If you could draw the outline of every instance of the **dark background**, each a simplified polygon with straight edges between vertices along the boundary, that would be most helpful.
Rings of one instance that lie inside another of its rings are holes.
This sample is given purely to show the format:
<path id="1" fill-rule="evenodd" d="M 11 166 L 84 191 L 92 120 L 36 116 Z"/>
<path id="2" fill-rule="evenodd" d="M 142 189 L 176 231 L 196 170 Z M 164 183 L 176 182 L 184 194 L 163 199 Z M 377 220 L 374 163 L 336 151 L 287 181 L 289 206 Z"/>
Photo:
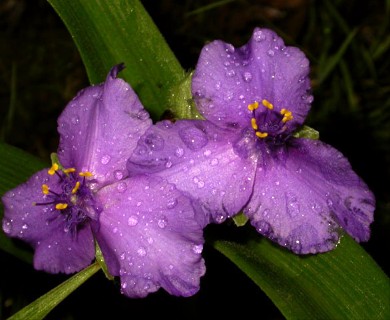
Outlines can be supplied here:
<path id="1" fill-rule="evenodd" d="M 356 172 L 363 178 L 376 195 L 377 205 L 370 242 L 362 244 L 388 275 L 390 269 L 387 261 L 390 201 L 388 184 L 390 180 L 390 130 L 389 31 L 388 27 L 389 11 L 385 1 L 310 1 L 306 0 L 274 1 L 192 1 L 147 0 L 142 1 L 184 68 L 188 70 L 194 69 L 200 50 L 206 41 L 220 39 L 238 46 L 248 41 L 254 27 L 270 27 L 279 33 L 287 44 L 300 47 L 308 56 L 311 62 L 313 95 L 315 99 L 307 124 L 319 131 L 321 140 L 334 146 L 347 156 Z M 0 0 L 0 139 L 25 150 L 47 161 L 51 152 L 57 149 L 58 140 L 56 120 L 66 103 L 82 88 L 89 85 L 79 53 L 62 22 L 48 3 L 40 0 Z M 171 297 L 162 290 L 143 299 L 129 299 L 121 295 L 117 284 L 107 281 L 100 272 L 84 284 L 49 314 L 48 319 L 109 319 L 149 317 L 166 315 L 173 318 L 198 319 L 205 316 L 230 317 L 237 311 L 242 319 L 251 316 L 267 319 L 283 319 L 282 315 L 260 289 L 228 260 L 206 244 L 204 252 L 207 268 L 199 293 L 189 298 Z M 60 275 L 51 275 L 34 271 L 31 266 L 0 250 L 0 318 L 4 319 L 68 278 Z M 349 34 L 356 28 L 357 32 L 345 53 L 336 58 L 335 66 L 323 82 L 318 81 L 322 70 L 328 66 Z M 205 233 L 215 231 L 211 225 Z M 229 229 L 229 225 L 219 227 Z"/>

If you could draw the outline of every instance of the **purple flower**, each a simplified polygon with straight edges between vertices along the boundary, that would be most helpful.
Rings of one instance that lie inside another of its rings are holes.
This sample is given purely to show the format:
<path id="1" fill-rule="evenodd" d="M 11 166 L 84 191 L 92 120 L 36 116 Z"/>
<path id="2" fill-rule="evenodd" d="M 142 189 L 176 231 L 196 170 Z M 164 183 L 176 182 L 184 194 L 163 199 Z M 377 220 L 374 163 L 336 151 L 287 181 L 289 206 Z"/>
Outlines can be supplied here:
<path id="1" fill-rule="evenodd" d="M 95 239 L 100 247 L 111 275 L 121 277 L 121 292 L 130 297 L 143 297 L 161 287 L 173 295 L 190 296 L 198 291 L 200 278 L 205 272 L 204 262 L 201 256 L 203 241 L 202 227 L 204 223 L 194 209 L 191 200 L 178 191 L 175 186 L 158 177 L 127 174 L 126 161 L 135 147 L 138 139 L 152 124 L 148 114 L 129 85 L 121 79 L 116 78 L 118 73 L 123 68 L 120 64 L 112 69 L 104 83 L 84 89 L 69 103 L 59 118 L 58 127 L 60 138 L 58 157 L 50 169 L 37 172 L 25 183 L 6 193 L 2 199 L 5 207 L 3 230 L 8 236 L 18 238 L 30 244 L 34 249 L 34 268 L 53 273 L 73 273 L 89 265 L 95 257 Z"/>
<path id="2" fill-rule="evenodd" d="M 163 122 L 146 131 L 128 162 L 128 169 L 144 172 L 154 170 L 156 175 L 166 178 L 180 189 L 198 200 L 212 222 L 221 222 L 242 210 L 259 233 L 299 254 L 323 252 L 333 249 L 339 241 L 341 227 L 357 241 L 368 241 L 375 203 L 374 196 L 352 169 L 348 161 L 339 151 L 320 141 L 294 137 L 294 133 L 303 123 L 313 99 L 310 93 L 309 62 L 303 53 L 298 48 L 285 46 L 282 40 L 272 31 L 265 29 L 255 29 L 250 41 L 239 49 L 218 40 L 207 44 L 202 51 L 192 81 L 192 91 L 197 108 L 206 120 L 183 120 L 170 124 Z M 160 136 L 166 142 L 163 150 L 158 150 L 146 142 Z"/>

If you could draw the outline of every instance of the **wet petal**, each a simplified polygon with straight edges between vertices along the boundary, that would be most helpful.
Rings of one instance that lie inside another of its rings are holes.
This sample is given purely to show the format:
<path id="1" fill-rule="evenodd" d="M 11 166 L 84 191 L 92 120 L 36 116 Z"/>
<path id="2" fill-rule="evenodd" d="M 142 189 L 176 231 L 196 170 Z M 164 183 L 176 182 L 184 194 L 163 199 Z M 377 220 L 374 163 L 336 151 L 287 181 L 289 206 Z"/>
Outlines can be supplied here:
<path id="1" fill-rule="evenodd" d="M 198 109 L 205 118 L 222 127 L 228 127 L 234 124 L 241 127 L 249 125 L 252 114 L 248 109 L 248 105 L 266 99 L 274 105 L 274 110 L 279 111 L 284 108 L 291 111 L 294 118 L 290 124 L 292 129 L 303 123 L 313 98 L 310 94 L 309 67 L 309 62 L 302 51 L 297 48 L 285 46 L 282 39 L 272 30 L 256 28 L 249 42 L 240 48 L 236 48 L 229 44 L 219 40 L 214 41 L 206 45 L 202 50 L 192 80 L 192 91 Z"/>
<path id="2" fill-rule="evenodd" d="M 323 252 L 333 249 L 339 240 L 339 232 L 340 226 L 357 241 L 367 241 L 370 235 L 370 225 L 373 220 L 373 215 L 375 199 L 365 184 L 352 169 L 347 159 L 334 148 L 319 141 L 306 139 L 296 139 L 293 146 L 289 147 L 283 160 L 267 158 L 267 166 L 258 168 L 253 196 L 245 212 L 260 233 L 299 254 Z"/>
<path id="3" fill-rule="evenodd" d="M 1 198 L 5 209 L 2 224 L 5 234 L 10 237 L 14 237 L 22 240 L 28 243 L 35 249 L 34 260 L 34 267 L 39 270 L 42 270 L 53 273 L 72 273 L 80 270 L 90 264 L 94 257 L 94 244 L 91 231 L 88 226 L 80 229 L 77 235 L 72 235 L 66 227 L 65 217 L 60 214 L 58 210 L 53 209 L 53 205 L 36 205 L 36 203 L 46 203 L 50 201 L 42 192 L 42 184 L 49 184 L 54 187 L 57 181 L 57 177 L 48 175 L 46 170 L 42 170 L 34 175 L 25 183 L 12 190 L 9 191 Z"/>
<path id="4" fill-rule="evenodd" d="M 60 135 L 59 157 L 62 164 L 69 167 L 75 167 L 81 171 L 90 171 L 99 182 L 109 183 L 123 177 L 125 173 L 125 163 L 136 144 L 139 137 L 151 124 L 150 116 L 144 109 L 135 93 L 129 85 L 121 79 L 116 77 L 122 66 L 116 66 L 111 70 L 103 84 L 92 86 L 81 91 L 67 106 L 59 118 L 58 123 L 58 128 Z"/>
<path id="5" fill-rule="evenodd" d="M 98 192 L 98 197 L 106 203 L 104 210 L 101 215 L 99 231 L 96 236 L 111 274 L 120 276 L 122 292 L 130 297 L 143 297 L 161 287 L 171 294 L 179 296 L 189 296 L 195 294 L 199 289 L 200 277 L 205 273 L 205 266 L 201 254 L 203 246 L 203 237 L 202 226 L 198 219 L 189 199 L 183 196 L 174 186 L 163 181 L 142 176 L 136 176 L 106 187 Z"/>
<path id="6" fill-rule="evenodd" d="M 205 212 L 213 221 L 218 223 L 222 222 L 228 217 L 238 213 L 247 202 L 252 192 L 256 164 L 250 157 L 246 158 L 243 152 L 236 153 L 235 141 L 238 137 L 230 131 L 218 129 L 211 122 L 198 120 L 181 120 L 174 123 L 161 122 L 148 129 L 144 136 L 140 138 L 138 145 L 128 162 L 128 169 L 130 173 L 152 173 L 162 177 L 175 184 L 179 190 L 183 191 L 191 197 L 198 200 Z M 152 140 L 159 140 L 159 148 L 156 143 L 151 143 Z"/>

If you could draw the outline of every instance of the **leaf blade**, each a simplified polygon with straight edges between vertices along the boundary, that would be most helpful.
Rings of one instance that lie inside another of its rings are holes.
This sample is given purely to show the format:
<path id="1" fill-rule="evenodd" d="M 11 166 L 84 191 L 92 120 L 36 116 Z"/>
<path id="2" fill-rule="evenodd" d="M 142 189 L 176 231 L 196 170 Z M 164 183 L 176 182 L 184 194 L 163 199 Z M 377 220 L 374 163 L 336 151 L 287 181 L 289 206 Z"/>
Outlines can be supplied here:
<path id="1" fill-rule="evenodd" d="M 390 316 L 388 303 L 390 295 L 390 286 L 389 279 L 371 257 L 349 236 L 344 236 L 338 248 L 328 253 L 305 257 L 295 255 L 273 244 L 268 240 L 253 236 L 245 245 L 233 241 L 219 240 L 213 241 L 213 247 L 223 254 L 239 267 L 245 273 L 265 292 L 287 319 L 309 319 L 314 315 L 320 319 L 383 319 Z"/>

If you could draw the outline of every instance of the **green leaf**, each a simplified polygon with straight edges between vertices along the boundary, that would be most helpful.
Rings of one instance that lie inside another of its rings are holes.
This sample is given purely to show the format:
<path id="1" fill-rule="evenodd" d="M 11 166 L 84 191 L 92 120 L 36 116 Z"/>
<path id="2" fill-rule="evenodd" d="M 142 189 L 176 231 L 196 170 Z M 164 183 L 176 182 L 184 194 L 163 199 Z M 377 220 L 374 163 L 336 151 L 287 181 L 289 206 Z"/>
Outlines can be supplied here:
<path id="1" fill-rule="evenodd" d="M 243 244 L 232 241 L 218 240 L 213 241 L 213 246 L 232 261 L 254 281 L 268 296 L 287 319 L 390 319 L 389 299 L 390 295 L 390 284 L 389 279 L 371 257 L 350 237 L 345 235 L 336 249 L 327 253 L 308 256 L 299 256 L 288 251 L 255 234 L 250 239 L 247 243 Z"/>
<path id="2" fill-rule="evenodd" d="M 99 263 L 95 263 L 76 274 L 30 304 L 9 318 L 7 320 L 23 320 L 27 319 L 32 320 L 38 320 L 42 319 L 62 301 L 70 294 L 87 280 L 100 269 Z"/>
<path id="3" fill-rule="evenodd" d="M 12 146 L 0 142 L 0 155 L 1 153 L 0 162 L 0 197 L 7 191 L 26 181 L 31 175 L 47 166 L 44 162 L 26 152 Z M 32 252 L 23 247 L 19 246 L 11 239 L 7 237 L 1 229 L 0 234 L 0 249 L 5 251 L 26 262 L 31 263 L 32 259 Z M 0 219 L 2 219 L 3 213 L 3 207 L 1 207 L 0 214 Z"/>
<path id="4" fill-rule="evenodd" d="M 142 5 L 140 1 L 134 0 L 76 0 L 72 1 L 64 0 L 48 0 L 64 22 L 72 36 L 79 50 L 86 68 L 91 83 L 98 83 L 103 81 L 111 67 L 119 63 L 125 62 L 126 68 L 120 76 L 130 83 L 139 96 L 145 106 L 154 117 L 159 117 L 167 107 L 166 102 L 167 89 L 183 80 L 185 73 L 163 37 Z"/>
<path id="5" fill-rule="evenodd" d="M 316 130 L 308 126 L 304 125 L 303 125 L 294 133 L 294 137 L 299 138 L 304 138 L 318 140 L 319 138 L 319 132 Z"/>

